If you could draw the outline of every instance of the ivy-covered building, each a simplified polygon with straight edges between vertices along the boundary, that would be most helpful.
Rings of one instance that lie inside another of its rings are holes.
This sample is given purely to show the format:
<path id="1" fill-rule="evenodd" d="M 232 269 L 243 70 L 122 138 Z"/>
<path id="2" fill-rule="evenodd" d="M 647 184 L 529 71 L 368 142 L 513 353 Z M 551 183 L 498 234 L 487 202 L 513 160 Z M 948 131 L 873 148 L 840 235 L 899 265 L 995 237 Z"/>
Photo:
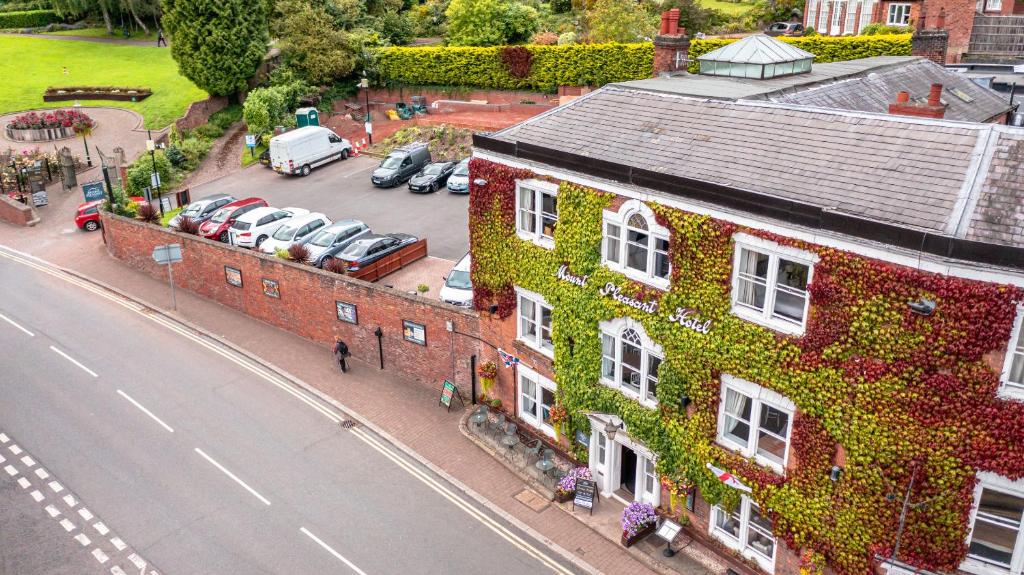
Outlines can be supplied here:
<path id="1" fill-rule="evenodd" d="M 495 390 L 507 412 L 589 465 L 605 497 L 644 501 L 683 513 L 692 531 L 764 573 L 790 574 L 802 571 L 862 574 L 878 569 L 1020 575 L 1024 565 L 1024 131 L 1004 126 L 803 107 L 784 103 L 707 100 L 628 83 L 606 86 L 553 111 L 497 133 L 477 136 L 471 168 L 470 216 L 473 284 L 485 339 L 520 359 L 511 369 L 500 368 Z M 892 558 L 906 494 L 907 511 L 895 563 Z M 736 476 L 739 489 L 720 480 L 722 471 Z"/>

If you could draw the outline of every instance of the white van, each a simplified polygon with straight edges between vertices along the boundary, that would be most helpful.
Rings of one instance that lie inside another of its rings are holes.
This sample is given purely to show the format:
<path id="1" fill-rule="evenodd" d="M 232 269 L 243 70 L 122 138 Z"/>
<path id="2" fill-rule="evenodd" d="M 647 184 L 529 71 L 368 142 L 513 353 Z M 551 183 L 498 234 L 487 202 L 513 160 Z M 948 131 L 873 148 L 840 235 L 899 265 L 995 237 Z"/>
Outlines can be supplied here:
<path id="1" fill-rule="evenodd" d="M 278 173 L 307 176 L 312 168 L 337 159 L 345 159 L 352 153 L 352 146 L 349 141 L 336 135 L 332 130 L 319 126 L 305 126 L 271 138 L 269 147 L 271 166 Z"/>
<path id="2" fill-rule="evenodd" d="M 439 294 L 441 301 L 454 305 L 467 308 L 472 307 L 473 301 L 473 290 L 470 278 L 471 257 L 468 252 L 453 268 L 449 274 L 444 278 L 446 283 L 442 286 Z"/>

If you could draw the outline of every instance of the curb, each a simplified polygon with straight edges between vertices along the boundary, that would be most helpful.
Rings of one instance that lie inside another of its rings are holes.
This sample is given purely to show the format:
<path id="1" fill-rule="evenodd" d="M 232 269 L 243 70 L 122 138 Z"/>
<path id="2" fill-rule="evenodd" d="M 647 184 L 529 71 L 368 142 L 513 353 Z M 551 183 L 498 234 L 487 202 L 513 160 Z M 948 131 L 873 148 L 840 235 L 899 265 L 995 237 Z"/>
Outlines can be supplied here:
<path id="1" fill-rule="evenodd" d="M 527 486 L 535 490 L 539 490 L 548 497 L 552 506 L 562 511 L 582 524 L 595 534 L 621 547 L 621 542 L 608 537 L 585 521 L 582 517 L 576 515 L 569 507 L 569 503 L 559 503 L 553 500 L 553 492 L 546 487 L 542 486 L 532 478 L 526 477 L 516 471 L 512 465 L 475 436 L 468 428 L 467 421 L 473 412 L 469 409 L 460 420 L 459 428 L 462 433 L 482 450 L 489 454 L 511 472 L 524 481 Z M 632 547 L 622 549 L 635 559 L 662 575 L 681 575 L 680 571 L 674 570 L 656 559 Z"/>
<path id="2" fill-rule="evenodd" d="M 288 382 L 333 407 L 343 415 L 357 422 L 383 439 L 405 455 L 428 469 L 487 510 L 545 546 L 577 568 L 589 574 L 604 575 L 600 571 L 504 510 L 419 454 L 375 424 L 327 394 L 277 366 L 189 321 L 168 312 L 144 300 L 82 273 L 48 262 L 37 257 L 5 246 L 0 246 L 6 250 L 63 272 L 80 280 L 85 281 L 191 330 L 217 343 L 280 376 Z"/>

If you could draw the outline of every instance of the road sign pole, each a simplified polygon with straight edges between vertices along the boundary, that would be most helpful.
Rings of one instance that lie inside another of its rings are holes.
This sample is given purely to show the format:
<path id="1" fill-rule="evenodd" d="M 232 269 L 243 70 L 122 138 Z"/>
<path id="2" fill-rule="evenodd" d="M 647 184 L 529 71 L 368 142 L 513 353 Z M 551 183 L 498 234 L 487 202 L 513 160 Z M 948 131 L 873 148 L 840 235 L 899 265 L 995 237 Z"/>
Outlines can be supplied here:
<path id="1" fill-rule="evenodd" d="M 176 312 L 176 299 L 175 288 L 173 278 L 173 274 L 172 270 L 173 264 L 168 263 L 168 268 L 169 280 L 171 292 L 172 300 L 172 310 Z"/>

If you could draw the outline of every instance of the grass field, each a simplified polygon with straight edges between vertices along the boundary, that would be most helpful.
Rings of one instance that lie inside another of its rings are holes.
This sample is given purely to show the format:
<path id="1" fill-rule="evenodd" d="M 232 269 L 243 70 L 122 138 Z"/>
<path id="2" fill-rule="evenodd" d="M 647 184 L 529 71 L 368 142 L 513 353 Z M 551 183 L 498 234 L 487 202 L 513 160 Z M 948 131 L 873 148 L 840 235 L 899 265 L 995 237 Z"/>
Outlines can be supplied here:
<path id="1" fill-rule="evenodd" d="M 744 14 L 749 11 L 754 7 L 754 3 L 740 2 L 729 2 L 721 0 L 699 0 L 699 4 L 704 7 L 718 10 L 729 16 L 736 16 Z"/>
<path id="2" fill-rule="evenodd" d="M 207 94 L 180 75 L 168 49 L 66 40 L 4 36 L 0 38 L 0 77 L 8 80 L 0 83 L 0 114 L 44 107 L 52 108 L 73 106 L 73 101 L 44 103 L 42 97 L 46 88 L 72 85 L 142 87 L 152 88 L 153 95 L 141 102 L 82 101 L 82 106 L 114 106 L 135 110 L 144 116 L 146 128 L 162 128 L 184 114 L 189 104 L 205 98 Z M 63 74 L 64 67 L 68 68 L 68 75 Z"/>
<path id="3" fill-rule="evenodd" d="M 115 33 L 112 35 L 107 33 L 106 28 L 86 28 L 77 30 L 67 30 L 48 32 L 46 34 L 66 36 L 74 36 L 96 38 L 103 38 L 124 39 L 119 29 L 115 29 Z M 132 33 L 129 40 L 140 41 L 149 41 L 156 42 L 156 34 L 155 30 L 151 30 L 149 34 L 142 34 L 141 31 Z"/>

